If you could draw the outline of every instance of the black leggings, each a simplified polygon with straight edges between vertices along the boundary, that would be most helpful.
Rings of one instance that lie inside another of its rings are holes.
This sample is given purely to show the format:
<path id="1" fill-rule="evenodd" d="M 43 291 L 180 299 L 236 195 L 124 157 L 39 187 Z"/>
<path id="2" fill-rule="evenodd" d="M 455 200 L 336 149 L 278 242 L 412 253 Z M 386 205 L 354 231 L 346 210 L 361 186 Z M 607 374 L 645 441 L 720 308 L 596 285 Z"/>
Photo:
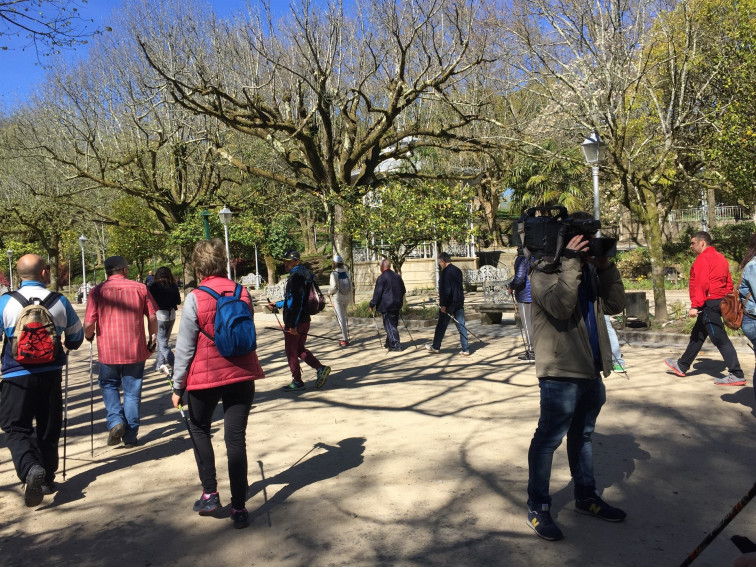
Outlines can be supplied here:
<path id="1" fill-rule="evenodd" d="M 188 400 L 191 431 L 196 445 L 195 457 L 197 461 L 199 476 L 204 492 L 209 494 L 217 491 L 217 481 L 211 432 L 212 417 L 218 402 L 222 400 L 224 416 L 224 434 L 227 454 L 232 508 L 243 509 L 246 501 L 247 479 L 246 427 L 254 396 L 254 381 L 249 380 L 215 388 L 188 391 Z"/>

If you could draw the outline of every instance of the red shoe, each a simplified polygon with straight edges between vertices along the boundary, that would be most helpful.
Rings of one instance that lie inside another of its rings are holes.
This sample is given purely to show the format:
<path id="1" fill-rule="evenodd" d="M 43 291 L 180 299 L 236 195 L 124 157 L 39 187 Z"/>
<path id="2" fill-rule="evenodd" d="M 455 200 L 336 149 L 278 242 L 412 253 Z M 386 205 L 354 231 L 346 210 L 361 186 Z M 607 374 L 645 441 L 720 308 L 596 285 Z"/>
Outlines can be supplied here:
<path id="1" fill-rule="evenodd" d="M 349 341 L 346 341 L 343 340 L 339 341 L 339 346 L 343 347 L 348 346 L 350 345 Z"/>

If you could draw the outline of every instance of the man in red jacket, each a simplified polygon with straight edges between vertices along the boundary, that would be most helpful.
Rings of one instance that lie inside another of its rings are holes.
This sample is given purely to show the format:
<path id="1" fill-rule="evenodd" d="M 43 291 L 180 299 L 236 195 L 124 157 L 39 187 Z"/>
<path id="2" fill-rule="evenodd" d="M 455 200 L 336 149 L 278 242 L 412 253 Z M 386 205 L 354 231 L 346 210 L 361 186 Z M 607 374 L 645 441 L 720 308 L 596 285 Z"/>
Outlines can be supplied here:
<path id="1" fill-rule="evenodd" d="M 720 308 L 722 298 L 733 289 L 733 285 L 728 263 L 725 257 L 714 248 L 709 233 L 702 231 L 691 236 L 691 248 L 697 257 L 691 268 L 689 284 L 689 292 L 691 300 L 691 308 L 688 313 L 690 317 L 698 317 L 691 333 L 689 343 L 683 355 L 677 360 L 671 358 L 665 359 L 665 363 L 676 375 L 684 377 L 708 336 L 720 352 L 730 373 L 725 377 L 714 378 L 715 385 L 743 386 L 746 382 L 736 352 L 723 327 Z"/>

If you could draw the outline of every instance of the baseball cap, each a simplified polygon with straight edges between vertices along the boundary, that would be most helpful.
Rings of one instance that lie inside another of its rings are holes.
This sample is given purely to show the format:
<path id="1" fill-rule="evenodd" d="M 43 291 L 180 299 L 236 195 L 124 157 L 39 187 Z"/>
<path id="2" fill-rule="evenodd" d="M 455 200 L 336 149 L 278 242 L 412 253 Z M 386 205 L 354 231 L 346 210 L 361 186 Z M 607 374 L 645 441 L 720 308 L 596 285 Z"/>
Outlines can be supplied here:
<path id="1" fill-rule="evenodd" d="M 333 258 L 333 262 L 338 263 L 343 263 L 343 259 L 342 256 L 338 255 L 334 255 Z"/>
<path id="2" fill-rule="evenodd" d="M 289 250 L 284 254 L 282 259 L 285 260 L 300 260 L 300 255 L 298 251 L 294 250 Z"/>
<path id="3" fill-rule="evenodd" d="M 121 256 L 112 256 L 107 258 L 104 262 L 104 266 L 106 271 L 124 268 L 127 267 L 128 264 L 125 258 Z"/>

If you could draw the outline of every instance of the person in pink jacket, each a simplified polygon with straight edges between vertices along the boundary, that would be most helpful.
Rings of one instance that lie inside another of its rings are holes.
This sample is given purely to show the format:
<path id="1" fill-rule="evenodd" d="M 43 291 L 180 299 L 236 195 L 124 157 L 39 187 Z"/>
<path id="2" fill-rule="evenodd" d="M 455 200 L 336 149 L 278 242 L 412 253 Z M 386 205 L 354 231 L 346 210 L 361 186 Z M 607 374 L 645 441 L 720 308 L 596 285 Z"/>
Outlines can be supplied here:
<path id="1" fill-rule="evenodd" d="M 222 507 L 217 489 L 216 472 L 211 431 L 212 417 L 218 402 L 222 400 L 224 416 L 224 431 L 231 491 L 231 517 L 237 529 L 248 526 L 248 514 L 245 506 L 247 485 L 246 427 L 255 392 L 254 380 L 265 377 L 254 350 L 244 355 L 226 358 L 221 355 L 213 342 L 216 299 L 203 290 L 195 289 L 185 299 L 175 351 L 173 374 L 173 405 L 178 408 L 185 393 L 188 399 L 190 430 L 193 439 L 198 470 L 203 492 L 192 508 L 201 515 L 212 515 Z M 224 243 L 219 239 L 199 241 L 194 249 L 192 259 L 200 285 L 211 289 L 220 295 L 233 293 L 236 287 L 235 283 L 226 277 L 226 260 Z M 241 297 L 253 313 L 252 303 L 247 290 L 243 287 Z"/>

